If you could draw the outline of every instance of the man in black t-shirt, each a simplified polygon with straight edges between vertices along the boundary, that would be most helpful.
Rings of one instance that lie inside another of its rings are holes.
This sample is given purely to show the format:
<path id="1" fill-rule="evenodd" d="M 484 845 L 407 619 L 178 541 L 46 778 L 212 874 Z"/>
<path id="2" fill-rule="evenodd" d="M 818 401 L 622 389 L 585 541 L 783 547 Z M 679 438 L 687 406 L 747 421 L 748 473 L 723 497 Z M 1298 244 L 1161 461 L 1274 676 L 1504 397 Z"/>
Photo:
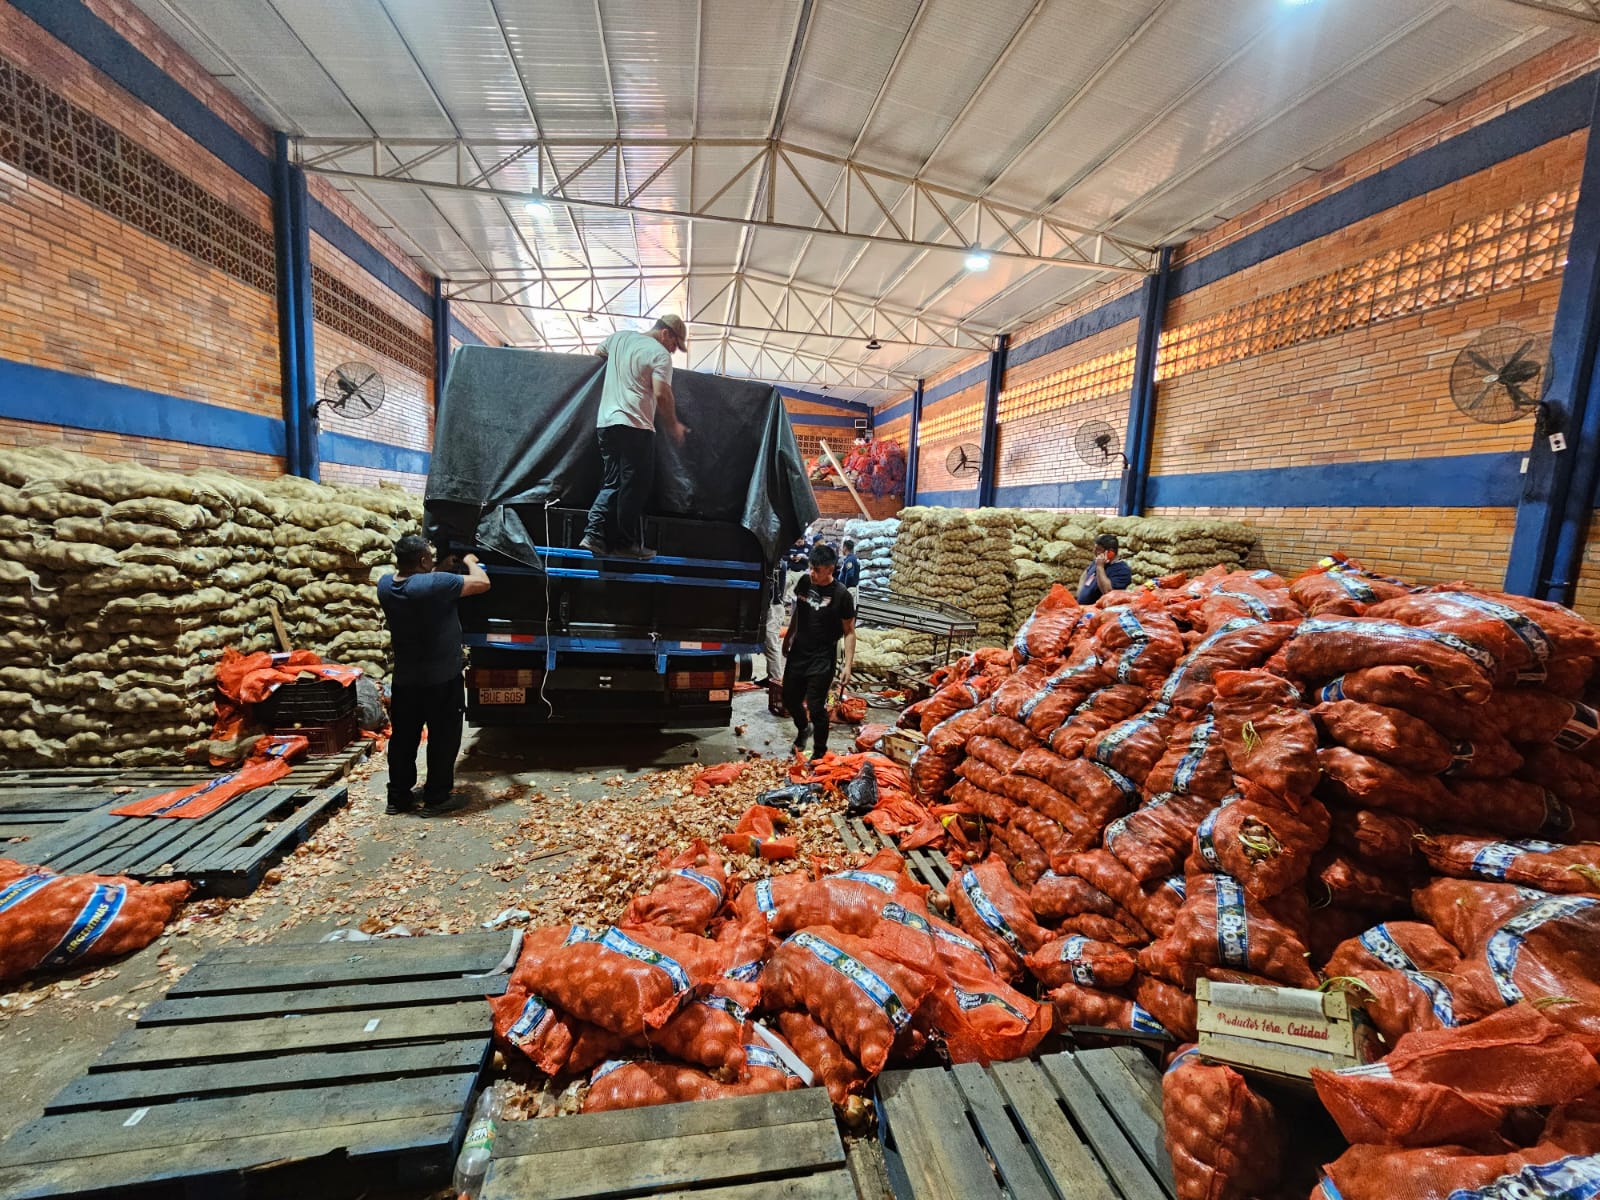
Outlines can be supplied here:
<path id="1" fill-rule="evenodd" d="M 812 762 L 825 756 L 829 723 L 827 703 L 829 690 L 834 680 L 839 642 L 845 642 L 844 664 L 839 679 L 841 690 L 851 682 L 855 649 L 855 603 L 849 591 L 834 578 L 838 555 L 830 545 L 818 542 L 809 553 L 809 571 L 796 585 L 794 611 L 783 646 L 786 658 L 783 693 L 784 705 L 798 727 L 793 748 L 802 754 L 808 735 L 814 736 Z"/>
<path id="2" fill-rule="evenodd" d="M 376 590 L 390 630 L 394 668 L 391 682 L 391 734 L 387 751 L 389 773 L 387 813 L 406 813 L 416 808 L 417 754 L 425 726 L 428 732 L 428 778 L 422 794 L 422 807 L 429 812 L 448 808 L 453 786 L 455 760 L 461 743 L 464 699 L 461 663 L 461 628 L 456 601 L 489 590 L 490 579 L 475 555 L 465 554 L 466 576 L 436 571 L 433 550 L 423 537 L 408 534 L 396 543 L 397 572 L 380 577 Z"/>
<path id="3" fill-rule="evenodd" d="M 1083 574 L 1077 594 L 1077 602 L 1082 605 L 1093 604 L 1104 595 L 1114 591 L 1128 589 L 1132 584 L 1132 572 L 1128 564 L 1118 558 L 1119 542 L 1113 534 L 1103 534 L 1096 538 L 1096 553 L 1093 561 Z"/>

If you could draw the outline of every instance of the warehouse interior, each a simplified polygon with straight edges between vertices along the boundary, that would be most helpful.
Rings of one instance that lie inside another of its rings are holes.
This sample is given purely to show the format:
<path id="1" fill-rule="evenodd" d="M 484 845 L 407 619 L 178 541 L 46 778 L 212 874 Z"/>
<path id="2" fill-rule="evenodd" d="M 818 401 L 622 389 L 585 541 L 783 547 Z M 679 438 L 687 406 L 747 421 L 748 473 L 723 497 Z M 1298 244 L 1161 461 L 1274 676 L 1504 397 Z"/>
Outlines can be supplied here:
<path id="1" fill-rule="evenodd" d="M 1593 0 L 656 0 L 0 0 L 0 1045 L 0 1196 L 961 1196 L 1348 1200 L 1600 1194 L 1600 372 L 1600 5 Z M 657 416 L 639 555 L 591 538 L 614 463 L 594 413 L 640 333 L 666 347 L 684 438 Z M 412 572 L 473 574 L 484 559 L 487 595 L 461 590 L 446 705 L 418 750 L 414 658 L 387 595 Z M 396 736 L 423 765 L 419 808 L 392 778 Z M 833 724 L 783 685 L 805 663 Z M 455 785 L 436 786 L 465 712 Z"/>

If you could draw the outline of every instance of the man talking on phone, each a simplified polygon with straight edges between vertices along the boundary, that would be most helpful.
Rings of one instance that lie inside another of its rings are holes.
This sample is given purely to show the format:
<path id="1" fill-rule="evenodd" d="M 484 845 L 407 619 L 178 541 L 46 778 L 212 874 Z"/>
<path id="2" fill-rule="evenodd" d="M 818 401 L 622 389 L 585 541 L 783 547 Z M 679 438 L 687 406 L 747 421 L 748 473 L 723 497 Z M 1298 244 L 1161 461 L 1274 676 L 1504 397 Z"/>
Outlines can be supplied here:
<path id="1" fill-rule="evenodd" d="M 1096 553 L 1093 561 L 1083 574 L 1077 594 L 1077 602 L 1082 605 L 1091 605 L 1110 592 L 1127 589 L 1132 583 L 1132 572 L 1128 564 L 1118 558 L 1119 542 L 1113 534 L 1103 534 L 1096 538 Z"/>

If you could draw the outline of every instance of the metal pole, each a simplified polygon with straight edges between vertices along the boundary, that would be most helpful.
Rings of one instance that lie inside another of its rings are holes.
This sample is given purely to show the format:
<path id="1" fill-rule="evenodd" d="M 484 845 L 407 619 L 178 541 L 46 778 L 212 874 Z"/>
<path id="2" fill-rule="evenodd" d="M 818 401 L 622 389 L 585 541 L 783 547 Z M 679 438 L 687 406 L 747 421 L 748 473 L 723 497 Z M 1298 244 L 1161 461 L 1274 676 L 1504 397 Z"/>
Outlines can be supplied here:
<path id="1" fill-rule="evenodd" d="M 918 378 L 912 396 L 912 407 L 906 464 L 904 502 L 905 507 L 915 505 L 919 456 L 919 436 L 924 390 L 924 379 Z"/>
<path id="2" fill-rule="evenodd" d="M 983 414 L 982 445 L 977 501 L 977 507 L 993 507 L 997 490 L 997 468 L 999 435 L 998 422 L 998 401 L 1005 374 L 1009 334 L 1000 334 L 996 336 L 995 347 L 990 356 Z"/>
<path id="3" fill-rule="evenodd" d="M 1144 301 L 1139 324 L 1126 440 L 1128 465 L 1124 473 L 1119 500 L 1119 513 L 1123 515 L 1142 515 L 1146 505 L 1156 412 L 1155 369 L 1170 279 L 1171 245 L 1161 248 L 1157 272 L 1144 281 Z"/>
<path id="4" fill-rule="evenodd" d="M 434 368 L 434 407 L 436 415 L 441 404 L 451 355 L 451 304 L 444 292 L 443 281 L 435 276 L 432 287 L 432 321 Z"/>

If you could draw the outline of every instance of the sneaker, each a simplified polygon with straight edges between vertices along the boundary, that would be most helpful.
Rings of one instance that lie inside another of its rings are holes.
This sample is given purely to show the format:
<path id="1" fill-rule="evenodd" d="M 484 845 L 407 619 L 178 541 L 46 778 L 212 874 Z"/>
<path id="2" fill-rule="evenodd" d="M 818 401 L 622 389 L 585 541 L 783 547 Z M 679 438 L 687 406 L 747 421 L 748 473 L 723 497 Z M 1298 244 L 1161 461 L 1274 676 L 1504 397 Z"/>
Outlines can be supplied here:
<path id="1" fill-rule="evenodd" d="M 638 561 L 651 561 L 658 553 L 641 545 L 633 547 L 621 548 L 611 553 L 613 557 Z"/>
<path id="2" fill-rule="evenodd" d="M 421 808 L 424 813 L 431 815 L 454 812 L 466 807 L 470 799 L 464 794 L 453 791 L 445 796 L 437 798 L 426 798 L 422 801 Z"/>
<path id="3" fill-rule="evenodd" d="M 417 806 L 417 801 L 413 798 L 409 798 L 403 801 L 397 801 L 391 798 L 387 801 L 385 809 L 386 815 L 401 815 L 415 813 Z"/>
<path id="4" fill-rule="evenodd" d="M 579 541 L 578 548 L 585 550 L 598 557 L 607 555 L 608 551 L 604 542 L 599 539 L 586 535 Z"/>

